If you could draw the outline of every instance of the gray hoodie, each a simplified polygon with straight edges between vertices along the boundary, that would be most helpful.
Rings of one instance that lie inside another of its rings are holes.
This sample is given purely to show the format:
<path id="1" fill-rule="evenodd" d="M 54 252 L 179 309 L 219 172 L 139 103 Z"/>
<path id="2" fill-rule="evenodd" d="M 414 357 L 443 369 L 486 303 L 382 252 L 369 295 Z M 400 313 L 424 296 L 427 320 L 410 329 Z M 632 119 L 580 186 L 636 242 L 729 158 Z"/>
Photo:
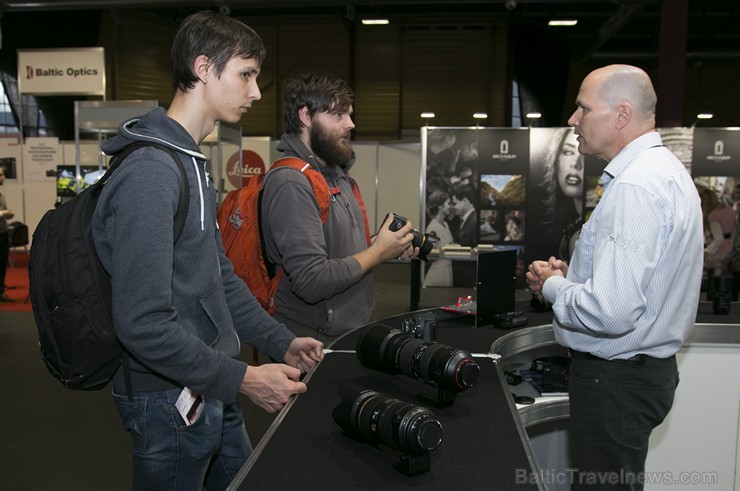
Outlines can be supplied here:
<path id="1" fill-rule="evenodd" d="M 285 134 L 277 148 L 288 156 L 300 158 L 321 172 L 330 187 L 335 189 L 326 222 L 322 225 L 317 201 L 307 178 L 292 168 L 279 168 L 267 174 L 264 184 L 262 223 L 268 257 L 274 264 L 283 266 L 286 273 L 279 286 L 276 302 L 276 318 L 290 326 L 307 327 L 325 335 L 336 336 L 367 323 L 374 307 L 374 285 L 372 273 L 364 275 L 359 262 L 352 256 L 368 247 L 364 221 L 359 205 L 354 196 L 350 179 L 347 173 L 354 162 L 354 157 L 344 167 L 328 166 L 310 153 L 297 135 Z"/>
<path id="2" fill-rule="evenodd" d="M 240 339 L 275 359 L 281 360 L 295 336 L 263 310 L 240 279 L 234 275 L 231 263 L 225 256 L 216 222 L 216 198 L 214 188 L 206 171 L 206 160 L 195 141 L 180 124 L 168 117 L 161 107 L 139 118 L 134 118 L 121 124 L 118 135 L 102 144 L 106 154 L 116 154 L 133 141 L 153 141 L 169 147 L 178 153 L 186 170 L 190 198 L 185 228 L 177 243 L 173 244 L 174 215 L 178 207 L 180 172 L 168 154 L 153 148 L 140 149 L 131 154 L 105 184 L 93 220 L 93 236 L 102 264 L 112 277 L 114 325 L 121 343 L 131 354 L 133 391 L 164 390 L 186 386 L 205 395 L 227 402 L 234 401 L 247 366 L 239 359 Z M 113 383 L 118 389 L 124 389 L 123 375 L 120 369 Z"/>

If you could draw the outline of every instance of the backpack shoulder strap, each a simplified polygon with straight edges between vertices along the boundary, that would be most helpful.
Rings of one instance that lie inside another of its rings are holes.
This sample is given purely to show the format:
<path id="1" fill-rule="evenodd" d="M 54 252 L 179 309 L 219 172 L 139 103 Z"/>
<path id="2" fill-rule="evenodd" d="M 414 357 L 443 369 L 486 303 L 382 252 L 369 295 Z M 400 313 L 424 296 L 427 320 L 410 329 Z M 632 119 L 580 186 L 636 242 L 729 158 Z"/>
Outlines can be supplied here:
<path id="1" fill-rule="evenodd" d="M 320 209 L 322 223 L 325 223 L 328 217 L 329 206 L 331 198 L 331 194 L 328 183 L 322 174 L 307 162 L 298 158 L 292 157 L 285 157 L 275 161 L 271 167 L 270 170 L 282 167 L 287 167 L 295 169 L 305 175 L 311 185 Z"/>
<path id="2" fill-rule="evenodd" d="M 153 147 L 167 153 L 175 162 L 181 174 L 180 185 L 180 191 L 178 205 L 174 220 L 174 243 L 178 241 L 183 231 L 188 211 L 190 195 L 188 181 L 185 169 L 178 155 L 169 147 L 156 143 L 140 141 L 127 145 L 120 153 L 114 155 L 109 164 L 109 168 L 106 172 L 94 185 L 101 187 L 110 176 L 131 153 L 138 149 L 146 147 Z"/>
<path id="3" fill-rule="evenodd" d="M 294 169 L 302 173 L 308 179 L 319 206 L 322 224 L 328 219 L 329 206 L 331 198 L 329 187 L 324 177 L 319 171 L 315 169 L 307 162 L 297 158 L 291 157 L 285 157 L 275 161 L 268 172 L 278 168 L 285 167 Z M 276 271 L 276 265 L 269 261 L 266 250 L 265 239 L 262 230 L 262 218 L 261 214 L 262 206 L 262 196 L 263 190 L 262 187 L 259 191 L 257 212 L 258 222 L 258 229 L 260 242 L 261 252 L 269 277 L 274 278 L 278 274 L 282 275 L 282 268 Z"/>

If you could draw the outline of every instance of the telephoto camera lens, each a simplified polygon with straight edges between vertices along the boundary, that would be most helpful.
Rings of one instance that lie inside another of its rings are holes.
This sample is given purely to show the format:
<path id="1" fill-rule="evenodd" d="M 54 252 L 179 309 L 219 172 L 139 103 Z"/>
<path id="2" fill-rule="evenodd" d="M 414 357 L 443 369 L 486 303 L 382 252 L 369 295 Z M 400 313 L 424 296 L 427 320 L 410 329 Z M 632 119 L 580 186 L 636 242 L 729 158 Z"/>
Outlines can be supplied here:
<path id="1" fill-rule="evenodd" d="M 354 390 L 345 388 L 340 391 L 343 400 L 334 409 L 332 414 L 335 421 L 347 435 L 392 447 L 411 455 L 422 455 L 438 447 L 442 441 L 443 433 L 442 425 L 432 412 L 427 408 L 385 396 L 372 390 Z"/>
<path id="2" fill-rule="evenodd" d="M 448 392 L 461 392 L 477 384 L 481 369 L 469 352 L 439 343 L 426 341 L 415 338 L 401 331 L 382 324 L 376 324 L 359 337 L 356 352 L 360 362 L 366 367 L 391 374 L 402 373 Z"/>

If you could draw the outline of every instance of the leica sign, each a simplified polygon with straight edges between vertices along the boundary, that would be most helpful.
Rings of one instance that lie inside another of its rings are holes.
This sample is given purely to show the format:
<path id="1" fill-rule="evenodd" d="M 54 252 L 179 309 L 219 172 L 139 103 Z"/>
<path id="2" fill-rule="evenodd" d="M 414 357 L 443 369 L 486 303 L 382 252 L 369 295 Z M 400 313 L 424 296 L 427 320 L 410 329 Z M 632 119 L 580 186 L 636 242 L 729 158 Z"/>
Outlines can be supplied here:
<path id="1" fill-rule="evenodd" d="M 230 157 L 226 165 L 227 171 L 227 177 L 232 186 L 238 188 L 246 185 L 251 177 L 255 175 L 264 175 L 266 170 L 265 164 L 262 158 L 256 152 L 249 150 L 242 150 L 242 167 L 240 173 L 239 154 L 236 153 Z"/>
<path id="2" fill-rule="evenodd" d="M 34 50 L 18 50 L 18 79 L 19 91 L 24 94 L 77 95 L 105 95 L 105 65 L 103 48 L 72 48 L 68 49 Z"/>

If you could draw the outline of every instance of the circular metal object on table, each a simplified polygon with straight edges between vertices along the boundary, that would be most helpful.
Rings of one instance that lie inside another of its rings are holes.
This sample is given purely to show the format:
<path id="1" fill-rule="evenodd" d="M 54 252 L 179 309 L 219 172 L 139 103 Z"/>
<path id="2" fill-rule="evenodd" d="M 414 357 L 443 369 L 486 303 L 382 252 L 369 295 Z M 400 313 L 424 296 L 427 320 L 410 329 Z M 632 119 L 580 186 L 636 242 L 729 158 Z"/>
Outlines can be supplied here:
<path id="1" fill-rule="evenodd" d="M 490 353 L 497 355 L 496 360 L 498 374 L 503 384 L 507 384 L 505 372 L 519 367 L 526 366 L 533 360 L 547 356 L 567 356 L 567 351 L 555 341 L 552 326 L 548 324 L 520 329 L 507 334 L 495 340 L 490 349 Z M 569 403 L 567 397 L 537 398 L 535 404 L 519 406 L 518 411 L 520 419 L 525 428 L 560 419 L 567 419 L 569 415 Z"/>

